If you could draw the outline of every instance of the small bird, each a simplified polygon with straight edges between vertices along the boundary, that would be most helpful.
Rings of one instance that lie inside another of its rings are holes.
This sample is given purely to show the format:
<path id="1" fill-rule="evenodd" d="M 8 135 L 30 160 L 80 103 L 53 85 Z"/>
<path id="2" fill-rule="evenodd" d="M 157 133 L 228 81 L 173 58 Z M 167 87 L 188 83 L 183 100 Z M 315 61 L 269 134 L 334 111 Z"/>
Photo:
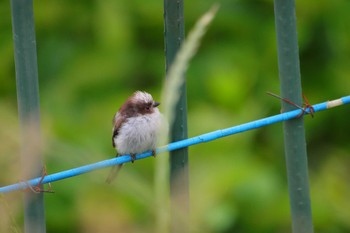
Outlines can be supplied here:
<path id="1" fill-rule="evenodd" d="M 134 162 L 136 154 L 144 152 L 151 149 L 153 154 L 155 157 L 155 151 L 157 140 L 157 136 L 161 128 L 162 116 L 157 107 L 161 104 L 153 100 L 153 98 L 148 92 L 136 91 L 133 95 L 129 97 L 116 113 L 113 118 L 112 141 L 112 145 L 117 151 L 117 157 L 121 155 L 130 154 L 132 158 L 132 162 Z M 120 164 L 113 167 L 108 177 L 105 182 L 109 183 L 116 177 L 123 164 Z"/>

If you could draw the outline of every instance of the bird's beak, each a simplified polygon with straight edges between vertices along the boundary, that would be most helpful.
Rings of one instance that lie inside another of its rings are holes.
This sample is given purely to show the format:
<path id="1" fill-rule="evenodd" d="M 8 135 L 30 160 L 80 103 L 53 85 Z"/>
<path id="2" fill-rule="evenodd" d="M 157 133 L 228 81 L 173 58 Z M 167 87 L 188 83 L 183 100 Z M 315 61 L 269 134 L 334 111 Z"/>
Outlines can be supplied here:
<path id="1" fill-rule="evenodd" d="M 160 105 L 160 103 L 158 102 L 154 102 L 153 105 L 153 107 L 156 107 Z"/>

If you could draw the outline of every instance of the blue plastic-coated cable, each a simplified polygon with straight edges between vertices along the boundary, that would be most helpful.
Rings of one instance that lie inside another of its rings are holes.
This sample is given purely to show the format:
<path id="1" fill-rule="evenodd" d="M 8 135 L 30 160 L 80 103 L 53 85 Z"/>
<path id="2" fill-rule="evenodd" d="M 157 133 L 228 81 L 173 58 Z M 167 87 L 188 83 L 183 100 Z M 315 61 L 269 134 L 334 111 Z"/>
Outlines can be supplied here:
<path id="1" fill-rule="evenodd" d="M 304 111 L 300 109 L 299 109 L 283 113 L 236 126 L 211 132 L 183 140 L 171 143 L 165 146 L 156 149 L 157 154 L 168 151 L 171 151 L 197 144 L 207 142 L 231 135 L 258 128 L 299 117 Z M 86 173 L 99 169 L 127 162 L 131 162 L 131 158 L 130 155 L 124 155 L 118 157 L 83 166 L 60 172 L 45 176 L 42 181 L 41 184 L 49 183 Z M 0 193 L 5 193 L 13 191 L 26 189 L 30 186 L 34 186 L 38 184 L 41 178 L 41 177 L 2 187 L 0 187 Z M 346 96 L 335 100 L 313 105 L 314 112 L 325 110 L 341 105 L 350 103 L 350 96 Z M 151 150 L 143 153 L 136 155 L 136 160 L 143 159 L 152 156 Z M 306 115 L 310 113 L 310 107 L 305 110 Z"/>

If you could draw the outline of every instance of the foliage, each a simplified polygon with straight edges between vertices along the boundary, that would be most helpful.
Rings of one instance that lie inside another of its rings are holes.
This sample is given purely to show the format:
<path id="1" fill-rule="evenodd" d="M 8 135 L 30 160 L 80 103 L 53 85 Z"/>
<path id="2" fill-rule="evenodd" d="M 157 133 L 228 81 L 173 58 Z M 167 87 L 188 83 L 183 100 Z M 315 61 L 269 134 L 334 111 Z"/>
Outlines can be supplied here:
<path id="1" fill-rule="evenodd" d="M 111 157 L 116 153 L 111 146 L 111 118 L 125 98 L 138 89 L 150 92 L 159 100 L 164 77 L 163 6 L 161 1 L 71 1 L 34 1 L 37 37 L 42 126 L 46 163 L 50 173 Z M 265 94 L 266 90 L 278 93 L 279 88 L 273 8 L 273 0 L 223 1 L 217 14 L 187 72 L 189 127 L 190 136 L 279 113 L 279 102 Z M 190 148 L 191 232 L 290 232 L 290 216 L 281 125 L 272 126 Z M 154 160 L 147 159 L 125 167 L 113 185 L 103 183 L 108 171 L 100 171 L 54 183 L 55 194 L 46 196 L 47 232 L 154 232 L 155 223 L 154 176 Z M 349 94 L 350 55 L 348 0 L 297 1 L 297 12 L 303 91 L 312 104 Z M 350 110 L 346 106 L 316 114 L 315 118 L 306 118 L 311 196 L 315 232 L 346 232 L 350 231 L 349 195 L 349 134 L 350 124 L 347 118 Z M 10 1 L 0 1 L 0 105 L 1 127 L 0 136 L 1 170 L 0 183 L 4 185 L 20 180 L 18 146 L 18 133 L 16 95 L 10 8 Z M 21 215 L 21 192 L 0 197 L 0 232 L 16 232 L 22 228 Z M 194 23 L 214 2 L 185 1 L 186 29 L 190 29 Z"/>

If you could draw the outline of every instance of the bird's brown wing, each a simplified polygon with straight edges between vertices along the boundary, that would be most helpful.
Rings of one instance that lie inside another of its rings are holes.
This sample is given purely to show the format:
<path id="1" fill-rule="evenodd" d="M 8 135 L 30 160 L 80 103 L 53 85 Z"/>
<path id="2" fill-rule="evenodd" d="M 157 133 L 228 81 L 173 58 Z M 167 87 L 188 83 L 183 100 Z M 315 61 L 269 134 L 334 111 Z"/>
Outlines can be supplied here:
<path id="1" fill-rule="evenodd" d="M 120 128 L 125 119 L 126 118 L 118 113 L 120 112 L 117 112 L 114 117 L 113 120 L 113 127 L 112 140 L 112 144 L 115 149 L 116 146 L 114 140 L 114 138 L 118 135 L 119 131 Z"/>
<path id="2" fill-rule="evenodd" d="M 113 124 L 112 144 L 115 149 L 116 146 L 114 140 L 114 138 L 118 135 L 120 127 L 125 120 L 126 118 L 117 112 L 113 118 L 112 124 Z M 109 175 L 106 180 L 107 183 L 111 183 L 115 178 L 119 172 L 123 165 L 124 164 L 119 164 L 117 165 L 112 167 L 111 171 L 109 174 Z M 119 156 L 118 153 L 117 156 Z"/>

